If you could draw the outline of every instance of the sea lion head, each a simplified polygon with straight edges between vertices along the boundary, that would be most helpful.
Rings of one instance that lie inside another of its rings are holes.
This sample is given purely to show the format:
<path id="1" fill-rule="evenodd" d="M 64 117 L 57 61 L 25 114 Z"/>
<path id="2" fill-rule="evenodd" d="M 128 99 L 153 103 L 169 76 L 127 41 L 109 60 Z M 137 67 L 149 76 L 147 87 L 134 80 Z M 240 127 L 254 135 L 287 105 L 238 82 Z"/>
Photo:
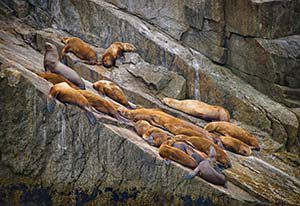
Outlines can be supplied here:
<path id="1" fill-rule="evenodd" d="M 135 129 L 139 135 L 143 135 L 150 126 L 150 122 L 149 124 L 148 122 L 144 120 L 140 120 L 136 122 L 135 125 Z"/>
<path id="2" fill-rule="evenodd" d="M 123 46 L 123 50 L 127 52 L 133 52 L 137 50 L 135 46 L 133 44 L 127 43 L 123 43 L 122 46 Z"/>
<path id="3" fill-rule="evenodd" d="M 103 56 L 102 60 L 102 64 L 106 67 L 113 67 L 111 66 L 115 65 L 115 63 L 116 59 L 112 56 L 114 55 L 108 54 L 107 54 Z"/>
<path id="4" fill-rule="evenodd" d="M 175 99 L 169 98 L 165 97 L 167 98 L 163 98 L 162 102 L 167 105 L 172 107 L 174 100 Z"/>
<path id="5" fill-rule="evenodd" d="M 53 51 L 57 51 L 57 47 L 54 45 L 48 42 L 46 42 L 45 45 L 45 50 L 46 52 Z"/>
<path id="6" fill-rule="evenodd" d="M 219 113 L 219 117 L 220 121 L 223 121 L 230 122 L 230 115 L 228 111 L 229 110 L 227 110 L 224 108 L 220 108 Z"/>
<path id="7" fill-rule="evenodd" d="M 209 123 L 203 128 L 208 131 L 210 131 L 208 132 L 214 131 L 218 129 L 216 124 L 213 122 Z"/>
<path id="8" fill-rule="evenodd" d="M 250 156 L 252 153 L 252 151 L 250 147 L 246 145 L 241 145 L 239 148 L 238 153 L 245 156 Z"/>
<path id="9" fill-rule="evenodd" d="M 59 55 L 56 46 L 48 42 L 46 42 L 45 45 L 44 65 L 45 71 L 51 71 L 55 70 L 56 65 L 59 61 Z"/>

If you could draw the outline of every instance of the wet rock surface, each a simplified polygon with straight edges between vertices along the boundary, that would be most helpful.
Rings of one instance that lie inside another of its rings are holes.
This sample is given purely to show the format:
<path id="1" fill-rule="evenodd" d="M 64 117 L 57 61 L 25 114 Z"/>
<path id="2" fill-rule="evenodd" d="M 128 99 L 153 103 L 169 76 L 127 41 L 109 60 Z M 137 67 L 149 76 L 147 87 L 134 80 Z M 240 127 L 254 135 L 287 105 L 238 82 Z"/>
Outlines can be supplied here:
<path id="1" fill-rule="evenodd" d="M 104 3 L 101 6 L 94 1 L 82 2 L 83 9 L 94 5 L 99 9 L 91 12 L 100 11 L 112 19 L 105 21 L 101 18 L 103 24 L 110 21 L 116 21 L 116 26 L 110 28 L 116 33 L 120 22 L 120 34 L 127 38 L 129 30 L 132 35 L 142 35 L 139 42 L 130 41 L 138 46 L 139 54 L 126 54 L 124 64 L 117 62 L 118 68 L 106 69 L 100 66 L 92 66 L 74 62 L 77 58 L 72 54 L 67 54 L 67 64 L 87 80 L 93 82 L 103 78 L 110 78 L 120 85 L 131 101 L 146 107 L 159 107 L 178 117 L 189 120 L 203 126 L 205 122 L 162 105 L 159 99 L 167 87 L 175 99 L 177 94 L 183 98 L 192 94 L 189 90 L 194 84 L 194 68 L 199 68 L 201 100 L 227 107 L 240 126 L 247 129 L 259 137 L 263 150 L 251 157 L 244 157 L 230 153 L 233 164 L 233 168 L 224 171 L 229 181 L 228 189 L 212 185 L 198 177 L 191 181 L 182 179 L 189 170 L 175 163 L 167 166 L 159 156 L 157 150 L 144 142 L 134 131 L 131 126 L 121 124 L 108 116 L 98 117 L 100 121 L 95 127 L 90 126 L 82 111 L 72 106 L 65 107 L 59 104 L 53 114 L 47 113 L 45 99 L 51 85 L 28 70 L 42 71 L 44 41 L 50 41 L 61 49 L 63 45 L 59 37 L 66 34 L 58 29 L 37 30 L 10 20 L 1 21 L 0 44 L 0 60 L 1 64 L 0 87 L 3 92 L 0 100 L 1 126 L 0 203 L 10 201 L 17 204 L 67 204 L 146 205 L 162 205 L 166 204 L 183 205 L 300 205 L 299 158 L 297 154 L 298 128 L 297 111 L 292 112 L 285 107 L 264 96 L 222 66 L 218 66 L 197 52 L 186 49 L 152 28 L 147 35 L 143 34 L 143 25 L 137 20 L 118 11 L 112 6 Z M 83 36 L 94 46 L 104 47 L 102 35 L 95 37 L 98 26 L 84 33 L 80 30 L 75 31 L 68 28 L 72 34 Z M 150 66 L 149 73 L 160 69 L 170 74 L 176 71 L 177 75 L 168 80 L 155 82 L 146 75 L 137 72 Z M 180 88 L 181 92 L 173 90 L 174 78 L 186 78 L 186 91 L 184 82 Z M 165 68 L 146 63 L 141 57 L 148 59 L 154 58 L 151 63 L 163 65 Z M 99 47 L 98 52 L 102 54 L 104 49 Z M 285 152 L 287 148 L 295 153 Z M 107 42 L 117 39 L 117 35 Z M 153 50 L 145 56 L 149 48 Z M 91 25 L 86 22 L 78 25 Z M 158 86 L 151 87 L 149 82 Z"/>

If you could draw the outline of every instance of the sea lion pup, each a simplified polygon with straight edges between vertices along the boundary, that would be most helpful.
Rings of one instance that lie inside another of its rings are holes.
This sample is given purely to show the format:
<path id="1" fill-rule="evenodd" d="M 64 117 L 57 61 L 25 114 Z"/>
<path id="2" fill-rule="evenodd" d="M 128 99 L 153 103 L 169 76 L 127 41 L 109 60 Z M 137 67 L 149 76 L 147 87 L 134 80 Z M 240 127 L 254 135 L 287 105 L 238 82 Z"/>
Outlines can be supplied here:
<path id="1" fill-rule="evenodd" d="M 174 135 L 183 134 L 190 136 L 203 136 L 206 138 L 213 140 L 211 134 L 202 128 L 191 123 L 168 114 L 159 109 L 150 109 L 142 108 L 133 110 L 129 110 L 125 108 L 120 107 L 118 109 L 121 115 L 125 116 L 125 117 L 134 121 L 142 120 L 146 120 L 147 121 L 154 126 L 166 129 Z"/>
<path id="2" fill-rule="evenodd" d="M 173 137 L 172 135 L 161 129 L 153 126 L 151 124 L 144 120 L 140 120 L 135 123 L 135 129 L 138 134 L 151 145 L 157 147 L 161 146 L 160 145 Z"/>
<path id="3" fill-rule="evenodd" d="M 77 57 L 85 61 L 83 62 L 86 63 L 93 65 L 98 64 L 98 57 L 97 53 L 90 45 L 79 38 L 75 37 L 64 37 L 63 36 L 62 41 L 65 45 L 60 54 L 60 59 L 62 59 L 66 53 L 70 52 L 74 53 Z"/>
<path id="4" fill-rule="evenodd" d="M 259 142 L 257 138 L 256 137 L 245 130 L 239 127 L 238 126 L 228 122 L 221 121 L 219 122 L 212 122 L 208 124 L 204 127 L 207 131 L 215 131 L 224 135 L 227 135 L 240 140 L 251 147 L 252 148 L 259 151 L 260 149 Z"/>
<path id="5" fill-rule="evenodd" d="M 78 90 L 78 92 L 84 96 L 88 101 L 90 105 L 100 112 L 111 116 L 121 121 L 124 121 L 124 118 L 120 116 L 120 115 L 117 110 L 117 105 L 113 105 L 115 104 L 111 102 L 90 91 L 86 90 Z"/>
<path id="6" fill-rule="evenodd" d="M 169 140 L 165 142 L 160 146 L 159 151 L 160 156 L 166 160 L 172 160 L 179 163 L 184 166 L 186 166 L 193 169 L 196 168 L 199 163 L 200 162 L 206 158 L 207 158 L 207 155 L 203 153 L 198 151 L 191 146 L 186 142 Z"/>
<path id="7" fill-rule="evenodd" d="M 107 80 L 100 80 L 94 83 L 93 84 L 93 88 L 100 93 L 100 94 L 105 95 L 123 105 L 129 108 L 136 108 L 136 106 L 129 102 L 123 91 L 119 86 L 112 82 Z"/>
<path id="8" fill-rule="evenodd" d="M 214 184 L 224 186 L 226 189 L 227 187 L 227 182 L 226 178 L 223 174 L 219 172 L 214 168 L 216 164 L 216 152 L 213 146 L 210 147 L 209 157 L 206 159 L 200 162 L 198 166 L 191 172 L 187 175 L 185 177 L 186 179 L 190 179 L 194 178 L 198 173 L 200 177 L 209 182 Z"/>
<path id="9" fill-rule="evenodd" d="M 227 136 L 221 136 L 219 137 L 222 143 L 226 149 L 232 152 L 242 155 L 246 156 L 250 156 L 252 153 L 252 151 L 250 147 L 246 144 L 238 139 L 234 138 L 230 136 L 226 135 Z"/>
<path id="10" fill-rule="evenodd" d="M 178 100 L 170 98 L 163 98 L 162 102 L 172 108 L 182 111 L 186 113 L 202 119 L 212 121 L 210 120 L 221 121 L 225 121 L 229 122 L 230 120 L 230 115 L 228 111 L 224 108 L 223 107 L 210 105 L 201 101 L 197 100 L 189 100 L 191 99 L 185 100 Z"/>
<path id="11" fill-rule="evenodd" d="M 85 111 L 85 113 L 89 121 L 92 125 L 95 125 L 97 121 L 96 118 L 92 112 L 92 110 L 91 106 L 86 98 L 77 90 L 70 87 L 67 83 L 63 82 L 55 85 L 51 87 L 50 91 L 47 98 L 47 108 L 49 112 L 53 112 L 56 104 L 56 99 L 65 104 L 69 104 L 77 106 Z"/>
<path id="12" fill-rule="evenodd" d="M 124 57 L 124 52 L 131 52 L 136 51 L 136 50 L 135 46 L 129 43 L 117 42 L 115 42 L 109 46 L 106 50 L 102 57 L 102 63 L 104 66 L 110 68 L 108 67 L 116 66 L 116 60 L 121 57 Z"/>
<path id="13" fill-rule="evenodd" d="M 81 78 L 78 74 L 78 73 L 73 70 L 67 66 L 63 64 L 59 61 L 59 57 L 58 52 L 56 46 L 47 42 L 46 44 L 45 42 L 45 52 L 46 50 L 44 57 L 44 67 L 46 72 L 49 71 L 60 75 L 64 77 L 81 89 L 85 89 L 85 84 Z"/>
<path id="14" fill-rule="evenodd" d="M 54 85 L 60 83 L 65 82 L 71 87 L 75 89 L 79 90 L 79 87 L 78 87 L 74 84 L 62 76 L 54 73 L 48 72 L 35 72 L 37 75 L 52 83 Z"/>
<path id="15" fill-rule="evenodd" d="M 176 135 L 174 138 L 174 140 L 185 140 L 192 143 L 195 147 L 197 149 L 202 152 L 207 153 L 205 154 L 209 155 L 211 145 L 212 146 L 213 146 L 216 152 L 216 157 L 217 161 L 221 163 L 225 168 L 227 168 L 231 167 L 231 162 L 229 157 L 227 153 L 221 148 L 213 142 L 213 141 L 201 136 L 192 136 L 180 135 Z"/>

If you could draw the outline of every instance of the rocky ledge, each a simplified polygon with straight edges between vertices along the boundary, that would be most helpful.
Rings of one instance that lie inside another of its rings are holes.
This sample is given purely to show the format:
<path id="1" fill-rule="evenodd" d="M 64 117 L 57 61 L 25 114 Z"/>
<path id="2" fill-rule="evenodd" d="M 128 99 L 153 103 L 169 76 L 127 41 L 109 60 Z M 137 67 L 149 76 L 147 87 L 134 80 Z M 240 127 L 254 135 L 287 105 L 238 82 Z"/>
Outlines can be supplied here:
<path id="1" fill-rule="evenodd" d="M 227 189 L 213 185 L 197 177 L 191 181 L 182 178 L 190 170 L 172 162 L 169 166 L 159 157 L 157 149 L 150 146 L 137 135 L 130 125 L 121 124 L 112 118 L 105 116 L 98 116 L 99 122 L 95 127 L 90 126 L 82 111 L 74 107 L 59 105 L 53 113 L 47 113 L 45 98 L 51 85 L 30 71 L 42 71 L 43 45 L 45 41 L 50 41 L 60 47 L 59 35 L 70 35 L 54 29 L 38 30 L 16 21 L 6 19 L 1 21 L 0 42 L 0 86 L 2 93 L 0 100 L 0 129 L 0 158 L 0 204 L 25 205 L 58 205 L 62 204 L 87 205 L 192 205 L 300 205 L 299 159 L 297 155 L 285 151 L 285 147 L 279 140 L 256 128 L 239 123 L 253 133 L 258 135 L 262 144 L 262 151 L 250 157 L 244 157 L 230 153 L 233 164 L 232 168 L 224 171 L 229 183 Z M 91 66 L 79 63 L 75 64 L 76 56 L 67 54 L 67 64 L 77 71 L 86 79 L 92 82 L 101 78 L 110 78 L 119 83 L 131 100 L 146 107 L 160 107 L 174 115 L 191 121 L 203 126 L 205 122 L 163 106 L 159 99 L 166 96 L 177 98 L 185 97 L 185 78 L 164 68 L 147 63 L 137 54 L 127 54 L 125 64 L 118 63 L 119 68 L 110 70 L 97 66 Z M 211 74 L 202 80 L 209 86 L 220 78 L 226 78 L 226 73 L 214 73 L 217 69 L 212 68 Z M 284 120 L 289 113 L 280 105 L 274 102 L 274 106 L 284 110 L 275 119 Z M 178 88 L 174 89 L 171 82 L 175 80 L 180 83 Z M 246 101 L 253 104 L 253 109 L 257 107 L 256 102 L 250 98 Z M 241 101 L 246 97 L 236 94 L 237 101 Z M 281 128 L 279 124 L 273 124 L 271 129 Z M 255 90 L 244 83 L 250 92 Z M 149 74 L 156 75 L 154 79 L 149 78 Z M 272 112 L 263 114 L 272 117 Z M 278 138 L 283 138 L 279 129 Z M 222 91 L 230 88 L 225 85 Z M 98 48 L 100 55 L 103 49 Z M 273 111 L 267 107 L 265 111 Z M 207 61 L 207 67 L 212 65 Z M 162 76 L 156 71 L 162 71 Z M 213 75 L 217 79 L 210 79 Z M 238 82 L 239 78 L 233 78 Z M 167 79 L 165 73 L 169 74 Z M 233 114 L 232 107 L 229 108 Z"/>

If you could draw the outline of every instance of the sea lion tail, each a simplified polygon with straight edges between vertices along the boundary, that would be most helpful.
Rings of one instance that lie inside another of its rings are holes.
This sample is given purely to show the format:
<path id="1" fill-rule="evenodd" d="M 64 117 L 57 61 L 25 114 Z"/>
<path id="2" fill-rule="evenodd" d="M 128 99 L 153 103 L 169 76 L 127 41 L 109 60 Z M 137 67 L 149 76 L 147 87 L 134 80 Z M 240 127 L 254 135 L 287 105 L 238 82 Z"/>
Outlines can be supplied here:
<path id="1" fill-rule="evenodd" d="M 136 109 L 138 107 L 136 105 L 130 102 L 128 102 L 127 108 L 130 109 Z"/>
<path id="2" fill-rule="evenodd" d="M 49 94 L 47 98 L 47 110 L 52 113 L 54 110 L 56 105 L 56 101 L 54 97 L 50 94 Z"/>
<path id="3" fill-rule="evenodd" d="M 85 109 L 85 114 L 87 117 L 91 125 L 95 125 L 97 122 L 97 120 L 95 116 L 91 110 L 89 109 Z"/>

